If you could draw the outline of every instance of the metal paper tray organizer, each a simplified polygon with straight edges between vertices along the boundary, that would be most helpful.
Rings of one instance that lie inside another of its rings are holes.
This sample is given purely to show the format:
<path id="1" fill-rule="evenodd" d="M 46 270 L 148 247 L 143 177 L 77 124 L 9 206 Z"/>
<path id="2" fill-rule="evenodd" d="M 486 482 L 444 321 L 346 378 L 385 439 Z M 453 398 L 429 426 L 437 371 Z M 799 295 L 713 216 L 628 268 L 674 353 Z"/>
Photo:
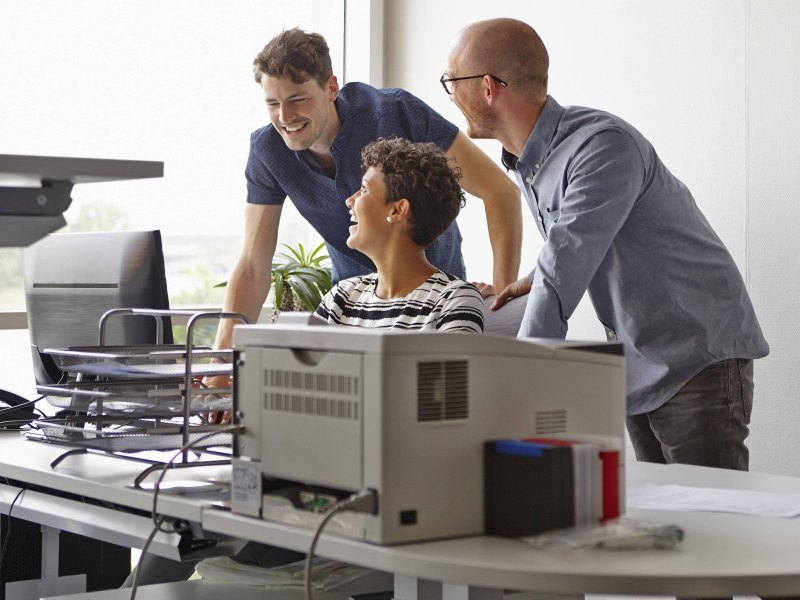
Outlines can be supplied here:
<path id="1" fill-rule="evenodd" d="M 99 323 L 99 345 L 45 350 L 67 376 L 66 382 L 36 388 L 50 404 L 65 411 L 66 417 L 38 419 L 32 437 L 45 441 L 81 448 L 112 452 L 134 452 L 146 450 L 177 450 L 208 434 L 195 448 L 229 446 L 233 440 L 230 433 L 209 434 L 222 427 L 203 423 L 197 415 L 211 412 L 232 410 L 232 386 L 209 388 L 202 383 L 203 377 L 232 374 L 231 350 L 214 350 L 193 345 L 194 326 L 201 320 L 229 318 L 247 322 L 247 318 L 240 313 L 131 309 L 112 309 L 104 314 Z M 162 340 L 163 319 L 176 316 L 188 317 L 185 345 L 163 344 L 124 346 L 105 345 L 107 319 L 126 315 L 150 315 L 158 321 L 158 337 Z"/>

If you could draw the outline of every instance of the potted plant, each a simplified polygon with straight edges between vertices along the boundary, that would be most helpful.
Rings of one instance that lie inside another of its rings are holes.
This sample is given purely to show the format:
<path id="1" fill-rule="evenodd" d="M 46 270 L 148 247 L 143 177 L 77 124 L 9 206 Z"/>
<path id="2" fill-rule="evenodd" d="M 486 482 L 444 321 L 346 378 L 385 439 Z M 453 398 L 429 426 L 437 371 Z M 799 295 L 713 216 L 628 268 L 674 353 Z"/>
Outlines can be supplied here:
<path id="1" fill-rule="evenodd" d="M 320 243 L 317 247 L 307 253 L 303 245 L 299 243 L 296 248 L 282 243 L 285 251 L 278 253 L 272 265 L 271 276 L 275 308 L 279 311 L 315 311 L 323 296 L 332 288 L 332 274 L 328 255 L 324 253 L 324 243 Z"/>
<path id="2" fill-rule="evenodd" d="M 276 313 L 282 311 L 315 311 L 324 296 L 332 287 L 332 269 L 327 263 L 329 256 L 323 253 L 325 243 L 320 243 L 317 247 L 307 253 L 303 245 L 299 242 L 296 248 L 282 243 L 285 251 L 277 254 L 273 261 L 271 272 L 271 292 L 274 298 L 274 308 Z M 213 286 L 218 288 L 227 286 L 227 281 Z"/>

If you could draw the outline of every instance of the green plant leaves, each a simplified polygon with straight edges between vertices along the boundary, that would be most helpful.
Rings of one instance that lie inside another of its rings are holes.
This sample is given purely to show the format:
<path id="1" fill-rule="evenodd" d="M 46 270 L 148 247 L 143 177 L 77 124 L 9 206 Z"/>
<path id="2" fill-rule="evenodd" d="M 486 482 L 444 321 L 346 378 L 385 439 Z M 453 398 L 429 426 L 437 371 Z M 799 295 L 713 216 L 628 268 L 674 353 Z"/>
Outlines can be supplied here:
<path id="1" fill-rule="evenodd" d="M 273 263 L 271 275 L 275 293 L 275 306 L 279 309 L 283 307 L 284 297 L 284 286 L 289 287 L 299 303 L 296 309 L 314 311 L 320 303 L 323 296 L 332 288 L 332 278 L 331 269 L 328 265 L 329 257 L 324 252 L 325 243 L 322 243 L 308 253 L 303 245 L 299 243 L 296 248 L 282 243 L 285 251 L 278 253 Z"/>
<path id="2" fill-rule="evenodd" d="M 324 253 L 325 244 L 321 243 L 308 253 L 302 243 L 298 243 L 297 247 L 293 247 L 287 244 L 281 244 L 286 250 L 277 254 L 272 264 L 271 279 L 275 297 L 275 306 L 277 310 L 304 310 L 313 312 L 321 302 L 322 298 L 333 286 L 329 255 Z M 290 289 L 292 295 L 296 298 L 298 304 L 284 306 L 285 289 Z M 215 284 L 215 288 L 226 287 L 228 281 Z"/>

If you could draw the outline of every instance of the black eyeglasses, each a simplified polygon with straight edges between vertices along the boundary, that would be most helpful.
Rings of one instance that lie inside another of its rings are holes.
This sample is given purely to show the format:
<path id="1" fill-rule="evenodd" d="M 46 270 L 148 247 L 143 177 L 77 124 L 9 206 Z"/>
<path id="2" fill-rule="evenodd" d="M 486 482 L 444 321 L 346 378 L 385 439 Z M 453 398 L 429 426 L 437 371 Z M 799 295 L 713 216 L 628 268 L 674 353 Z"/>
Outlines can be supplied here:
<path id="1" fill-rule="evenodd" d="M 496 76 L 487 73 L 483 74 L 450 78 L 447 77 L 447 73 L 445 73 L 440 77 L 440 82 L 448 95 L 452 95 L 454 89 L 453 82 L 464 80 L 482 78 L 488 75 L 503 87 L 507 87 L 508 83 Z"/>

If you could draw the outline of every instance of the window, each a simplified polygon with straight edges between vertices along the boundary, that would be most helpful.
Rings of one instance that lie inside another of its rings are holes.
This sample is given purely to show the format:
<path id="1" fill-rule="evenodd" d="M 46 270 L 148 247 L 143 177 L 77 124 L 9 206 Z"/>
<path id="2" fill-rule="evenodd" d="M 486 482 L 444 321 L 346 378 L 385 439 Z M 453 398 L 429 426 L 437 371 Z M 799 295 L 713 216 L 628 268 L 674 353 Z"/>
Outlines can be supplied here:
<path id="1" fill-rule="evenodd" d="M 330 44 L 336 73 L 343 73 L 344 0 L 288 3 L 271 0 L 238 0 L 228 3 L 211 0 L 73 0 L 66 2 L 55 0 L 4 0 L 0 6 L 0 121 L 2 125 L 0 153 L 74 156 L 164 161 L 166 175 L 161 179 L 75 185 L 72 206 L 65 214 L 69 230 L 162 229 L 172 304 L 221 303 L 223 291 L 212 287 L 227 278 L 239 252 L 246 194 L 244 175 L 250 132 L 268 122 L 261 90 L 252 78 L 252 59 L 277 32 L 296 26 L 322 33 Z M 24 310 L 19 249 L 0 249 L 0 310 Z M 286 202 L 280 242 L 318 244 L 318 237 Z"/>

